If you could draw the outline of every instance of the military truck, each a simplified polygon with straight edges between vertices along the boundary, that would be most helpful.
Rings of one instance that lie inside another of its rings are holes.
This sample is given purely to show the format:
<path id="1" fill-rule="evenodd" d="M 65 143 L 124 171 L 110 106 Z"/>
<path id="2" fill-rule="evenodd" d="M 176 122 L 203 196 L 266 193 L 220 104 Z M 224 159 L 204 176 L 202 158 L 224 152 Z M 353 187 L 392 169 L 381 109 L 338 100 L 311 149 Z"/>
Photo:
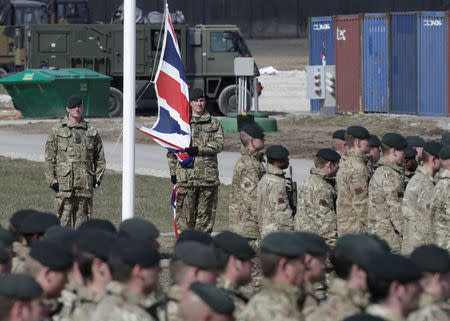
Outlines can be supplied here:
<path id="1" fill-rule="evenodd" d="M 50 18 L 51 24 L 86 24 L 90 23 L 89 18 L 89 13 L 88 0 L 38 0 L 47 3 L 47 7 L 50 14 Z"/>

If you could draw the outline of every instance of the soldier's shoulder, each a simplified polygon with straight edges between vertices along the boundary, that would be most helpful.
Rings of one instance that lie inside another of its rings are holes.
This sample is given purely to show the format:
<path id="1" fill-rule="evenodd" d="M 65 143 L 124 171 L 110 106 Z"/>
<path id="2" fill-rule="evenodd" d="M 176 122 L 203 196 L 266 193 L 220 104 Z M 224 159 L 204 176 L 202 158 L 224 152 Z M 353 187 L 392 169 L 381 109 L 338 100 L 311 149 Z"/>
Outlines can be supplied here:
<path id="1" fill-rule="evenodd" d="M 97 136 L 99 134 L 97 128 L 93 126 L 93 125 L 86 121 L 87 132 L 93 136 Z"/>
<path id="2" fill-rule="evenodd" d="M 450 319 L 450 312 L 449 310 L 445 310 L 441 308 L 437 305 L 433 304 L 422 308 L 415 311 L 409 315 L 408 320 L 409 321 L 420 321 L 424 320 L 437 321 L 449 321 Z"/>

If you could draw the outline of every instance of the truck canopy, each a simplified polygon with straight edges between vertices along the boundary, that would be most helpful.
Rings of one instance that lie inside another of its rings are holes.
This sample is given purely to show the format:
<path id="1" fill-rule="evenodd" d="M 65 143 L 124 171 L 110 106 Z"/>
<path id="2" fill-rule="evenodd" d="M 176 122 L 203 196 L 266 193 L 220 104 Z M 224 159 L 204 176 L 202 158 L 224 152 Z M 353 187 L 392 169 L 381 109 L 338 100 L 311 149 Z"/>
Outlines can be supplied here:
<path id="1" fill-rule="evenodd" d="M 11 4 L 14 10 L 14 18 L 13 25 L 28 24 L 49 24 L 49 17 L 46 5 L 43 3 L 35 1 L 21 0 L 12 0 Z"/>

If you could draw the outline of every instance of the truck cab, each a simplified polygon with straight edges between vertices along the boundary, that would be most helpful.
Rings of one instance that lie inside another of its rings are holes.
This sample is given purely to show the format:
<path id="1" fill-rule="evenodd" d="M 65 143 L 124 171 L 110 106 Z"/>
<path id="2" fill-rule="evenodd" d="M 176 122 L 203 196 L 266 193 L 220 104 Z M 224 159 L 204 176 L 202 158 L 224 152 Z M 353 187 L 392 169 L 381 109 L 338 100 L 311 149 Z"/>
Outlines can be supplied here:
<path id="1" fill-rule="evenodd" d="M 88 0 L 56 0 L 55 8 L 54 12 L 56 17 L 53 23 L 62 24 L 89 24 L 89 17 Z"/>

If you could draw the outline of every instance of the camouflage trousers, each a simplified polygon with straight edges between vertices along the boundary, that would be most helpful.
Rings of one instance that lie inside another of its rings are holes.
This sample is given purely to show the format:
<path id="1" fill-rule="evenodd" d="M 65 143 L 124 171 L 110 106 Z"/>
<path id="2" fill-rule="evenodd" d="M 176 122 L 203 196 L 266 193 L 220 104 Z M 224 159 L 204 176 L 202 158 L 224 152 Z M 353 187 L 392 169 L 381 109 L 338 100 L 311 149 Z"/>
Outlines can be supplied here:
<path id="1" fill-rule="evenodd" d="M 178 187 L 177 192 L 176 212 L 177 216 L 177 228 L 179 232 L 188 229 L 200 230 L 208 233 L 212 232 L 215 221 L 216 210 L 218 199 L 218 186 L 197 186 L 195 187 Z"/>
<path id="2" fill-rule="evenodd" d="M 259 254 L 261 242 L 261 239 L 252 239 L 248 238 L 246 239 L 250 242 L 249 243 L 258 254 L 257 254 L 253 260 L 254 265 L 251 276 L 252 279 L 248 286 L 247 286 L 249 291 L 252 295 L 256 293 L 261 289 L 263 277 L 261 263 L 259 259 Z"/>
<path id="3" fill-rule="evenodd" d="M 57 214 L 61 221 L 61 225 L 70 227 L 77 228 L 84 222 L 88 220 L 92 217 L 93 206 L 93 202 L 92 198 L 84 197 L 72 196 L 67 198 L 61 197 L 56 197 L 55 202 L 55 209 Z"/>

